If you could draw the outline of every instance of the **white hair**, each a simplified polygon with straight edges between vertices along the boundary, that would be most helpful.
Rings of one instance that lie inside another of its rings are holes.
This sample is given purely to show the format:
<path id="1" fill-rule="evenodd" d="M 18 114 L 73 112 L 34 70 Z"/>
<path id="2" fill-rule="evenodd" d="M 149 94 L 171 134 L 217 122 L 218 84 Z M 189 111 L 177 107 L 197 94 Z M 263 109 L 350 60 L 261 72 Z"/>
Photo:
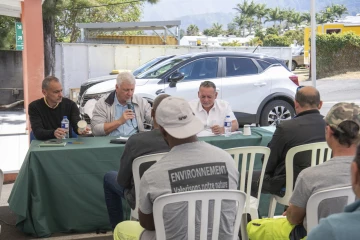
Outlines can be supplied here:
<path id="1" fill-rule="evenodd" d="M 136 83 L 135 78 L 133 74 L 129 72 L 122 72 L 118 74 L 116 81 L 117 86 L 120 87 L 120 85 L 124 82 L 131 83 L 129 84 L 134 84 Z"/>

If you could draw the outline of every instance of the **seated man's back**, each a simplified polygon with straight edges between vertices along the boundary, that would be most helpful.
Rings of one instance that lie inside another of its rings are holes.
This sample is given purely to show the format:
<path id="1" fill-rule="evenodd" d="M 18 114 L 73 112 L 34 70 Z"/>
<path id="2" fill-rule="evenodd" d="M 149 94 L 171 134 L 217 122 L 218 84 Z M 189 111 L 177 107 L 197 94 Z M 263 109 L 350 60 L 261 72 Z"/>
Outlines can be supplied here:
<path id="1" fill-rule="evenodd" d="M 340 157 L 335 157 L 319 165 L 306 169 L 300 173 L 292 196 L 289 202 L 294 205 L 305 209 L 310 196 L 317 192 L 328 189 L 348 186 L 351 184 L 350 179 L 350 166 L 354 156 L 338 156 Z M 342 198 L 337 198 L 327 199 L 321 202 L 319 206 L 319 217 L 322 218 L 329 216 L 331 214 L 341 212 L 346 204 L 346 198 L 340 197 Z M 307 227 L 307 220 L 305 215 L 303 224 L 306 229 Z"/>
<path id="2" fill-rule="evenodd" d="M 140 197 L 140 211 L 146 214 L 152 213 L 152 208 L 154 200 L 158 197 L 165 194 L 196 190 L 215 189 L 237 189 L 239 174 L 235 167 L 235 163 L 231 156 L 223 150 L 203 142 L 194 142 L 176 146 L 162 159 L 145 172 L 141 180 Z M 164 208 L 165 224 L 165 228 L 167 233 L 168 239 L 187 239 L 187 205 L 183 204 L 172 204 Z M 232 227 L 235 221 L 235 203 L 227 202 L 222 207 L 222 214 L 220 230 L 220 235 L 221 239 L 231 239 L 233 230 Z M 199 234 L 200 221 L 197 221 L 196 228 L 197 234 Z M 199 209 L 197 205 L 197 215 Z"/>
<path id="3" fill-rule="evenodd" d="M 286 179 L 285 161 L 287 153 L 291 148 L 305 144 L 325 141 L 325 122 L 318 109 L 320 109 L 322 104 L 319 93 L 314 87 L 302 87 L 296 94 L 294 103 L 297 116 L 291 120 L 283 121 L 277 127 L 271 140 L 268 145 L 271 151 L 266 168 L 262 191 L 278 195 L 282 195 L 282 188 L 285 187 Z M 311 165 L 311 156 L 310 152 L 302 152 L 294 155 L 294 182 L 301 171 Z"/>

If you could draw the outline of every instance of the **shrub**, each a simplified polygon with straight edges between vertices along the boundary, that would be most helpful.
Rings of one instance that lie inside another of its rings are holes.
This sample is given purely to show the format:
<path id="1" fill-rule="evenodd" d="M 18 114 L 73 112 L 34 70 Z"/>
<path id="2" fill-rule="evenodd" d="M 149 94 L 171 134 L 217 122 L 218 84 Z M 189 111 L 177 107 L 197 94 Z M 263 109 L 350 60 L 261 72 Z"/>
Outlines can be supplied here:
<path id="1" fill-rule="evenodd" d="M 317 74 L 318 78 L 321 78 L 347 72 L 348 71 L 359 71 L 360 67 L 360 36 L 355 35 L 353 32 L 349 32 L 341 34 L 318 34 L 316 38 L 317 64 Z"/>
<path id="2" fill-rule="evenodd" d="M 270 35 L 266 35 L 263 42 L 263 46 L 286 46 L 286 47 L 290 46 L 291 42 L 291 40 L 287 37 L 283 36 L 279 36 L 271 34 Z"/>

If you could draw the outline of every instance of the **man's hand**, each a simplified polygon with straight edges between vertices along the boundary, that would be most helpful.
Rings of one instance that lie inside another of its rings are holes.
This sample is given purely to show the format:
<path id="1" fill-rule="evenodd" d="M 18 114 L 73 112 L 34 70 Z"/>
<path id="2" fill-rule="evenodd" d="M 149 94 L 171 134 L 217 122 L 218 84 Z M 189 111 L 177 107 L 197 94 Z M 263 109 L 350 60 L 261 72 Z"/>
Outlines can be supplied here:
<path id="1" fill-rule="evenodd" d="M 66 134 L 67 130 L 62 128 L 57 128 L 54 133 L 55 138 L 59 139 L 63 139 L 63 138 Z"/>
<path id="2" fill-rule="evenodd" d="M 89 134 L 89 133 L 91 129 L 88 127 L 86 127 L 82 132 L 79 127 L 78 132 L 79 135 L 84 135 Z"/>
<path id="3" fill-rule="evenodd" d="M 122 115 L 118 120 L 120 123 L 120 125 L 123 125 L 127 120 L 132 119 L 136 116 L 135 115 L 134 112 L 130 109 L 128 109 L 124 111 Z"/>
<path id="4" fill-rule="evenodd" d="M 215 125 L 211 127 L 212 132 L 217 135 L 225 133 L 224 132 L 224 127 L 220 127 L 219 125 Z"/>

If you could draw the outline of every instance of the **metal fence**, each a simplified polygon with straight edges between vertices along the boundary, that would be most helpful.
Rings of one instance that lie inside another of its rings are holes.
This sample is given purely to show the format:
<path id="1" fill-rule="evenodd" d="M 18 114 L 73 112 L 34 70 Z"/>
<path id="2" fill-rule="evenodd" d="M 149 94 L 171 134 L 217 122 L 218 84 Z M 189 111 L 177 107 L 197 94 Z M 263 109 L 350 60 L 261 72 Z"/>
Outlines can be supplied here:
<path id="1" fill-rule="evenodd" d="M 114 69 L 133 70 L 148 61 L 156 57 L 163 55 L 177 55 L 196 52 L 230 51 L 247 52 L 251 52 L 260 53 L 284 59 L 291 63 L 292 56 L 290 47 L 258 47 L 255 51 L 255 47 L 209 47 L 161 45 L 123 45 L 72 43 L 57 43 L 55 51 L 56 66 L 55 67 L 55 74 L 62 82 L 65 95 L 69 97 L 70 88 L 79 88 L 81 84 L 92 78 L 107 75 Z"/>

